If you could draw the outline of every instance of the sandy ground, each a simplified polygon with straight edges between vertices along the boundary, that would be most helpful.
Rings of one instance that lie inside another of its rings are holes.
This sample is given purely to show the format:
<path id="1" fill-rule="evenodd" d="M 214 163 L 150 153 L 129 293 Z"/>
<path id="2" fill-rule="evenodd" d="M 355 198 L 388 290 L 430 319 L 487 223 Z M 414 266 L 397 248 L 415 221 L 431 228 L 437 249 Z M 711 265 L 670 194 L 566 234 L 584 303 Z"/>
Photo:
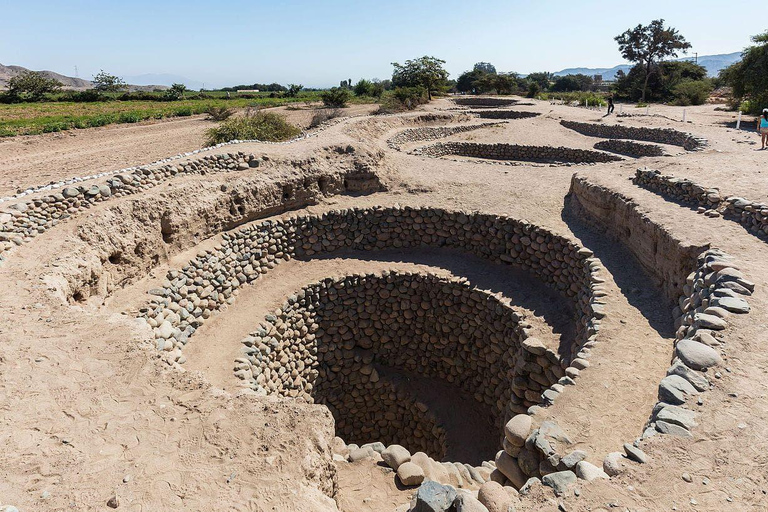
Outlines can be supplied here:
<path id="1" fill-rule="evenodd" d="M 232 366 L 240 339 L 294 290 L 323 276 L 380 269 L 417 269 L 468 277 L 471 283 L 500 295 L 538 320 L 534 323 L 552 344 L 560 342 L 558 305 L 525 282 L 499 279 L 493 269 L 459 255 L 413 253 L 378 256 L 350 254 L 280 266 L 255 286 L 248 287 L 228 310 L 216 315 L 193 337 L 185 351 L 189 360 L 184 374 L 165 368 L 145 345 L 150 333 L 132 320 L 150 288 L 161 281 L 166 269 L 182 267 L 199 249 L 214 246 L 218 236 L 171 254 L 152 272 L 109 297 L 97 297 L 81 307 L 57 303 L 39 276 L 55 270 L 58 256 L 49 249 L 75 235 L 78 218 L 17 249 L 0 270 L 4 292 L 0 297 L 0 389 L 5 397 L 0 428 L 0 503 L 14 503 L 23 510 L 103 510 L 109 496 L 118 495 L 127 510 L 200 510 L 224 503 L 236 510 L 333 510 L 320 492 L 304 485 L 294 488 L 281 479 L 285 474 L 316 482 L 327 470 L 310 455 L 322 450 L 319 432 L 333 427 L 324 408 L 239 396 Z M 330 198 L 307 212 L 366 205 L 428 205 L 501 214 L 531 221 L 589 246 L 606 268 L 607 316 L 588 371 L 548 410 L 598 465 L 604 455 L 639 436 L 672 353 L 671 306 L 628 252 L 596 235 L 582 221 L 562 215 L 572 174 L 576 171 L 635 200 L 653 221 L 663 225 L 681 239 L 720 246 L 737 257 L 738 264 L 757 285 L 749 318 L 735 318 L 733 332 L 727 341 L 728 369 L 706 397 L 693 441 L 657 436 L 644 446 L 652 460 L 609 482 L 584 485 L 579 496 L 565 498 L 565 510 L 592 510 L 615 505 L 620 510 L 766 510 L 768 479 L 764 470 L 768 448 L 768 357 L 760 346 L 765 336 L 768 274 L 765 244 L 729 220 L 706 218 L 631 184 L 629 178 L 639 166 L 655 168 L 758 200 L 768 199 L 767 152 L 755 151 L 756 135 L 724 126 L 734 117 L 711 106 L 688 107 L 683 125 L 681 107 L 653 107 L 649 116 L 604 120 L 600 111 L 537 102 L 535 106 L 512 108 L 540 112 L 542 116 L 457 135 L 450 139 L 590 148 L 597 141 L 561 127 L 560 119 L 678 128 L 709 138 L 711 146 L 702 152 L 582 167 L 510 166 L 419 157 L 389 149 L 385 141 L 408 124 L 398 118 L 349 120 L 311 139 L 287 146 L 242 145 L 242 150 L 269 154 L 271 158 L 308 158 L 327 145 L 363 141 L 385 153 L 390 191 L 367 196 Z M 7 180 L 35 184 L 72 175 L 88 161 L 76 148 L 124 144 L 121 127 L 82 131 L 91 144 L 63 135 L 59 152 L 44 158 L 51 137 L 26 138 L 28 155 L 40 155 L 36 165 L 26 166 L 21 140 L 15 151 L 0 144 L 4 188 Z M 409 501 L 412 491 L 395 488 L 391 473 L 372 465 L 339 463 L 336 503 L 342 511 L 388 512 Z M 146 162 L 140 142 L 122 148 L 123 165 Z M 167 128 L 173 139 L 173 122 L 123 128 L 137 131 L 128 139 L 145 137 L 138 132 Z M 556 510 L 557 505 L 523 501 L 517 510 Z M 184 149 L 161 152 L 166 134 L 147 144 L 161 157 Z M 438 113 L 454 106 L 440 99 L 425 108 Z M 180 185 L 193 191 L 197 178 L 183 178 Z M 191 139 L 200 126 L 177 129 Z M 215 176 L 204 180 L 225 183 L 238 177 Z M 106 202 L 87 213 L 93 217 L 109 206 Z M 162 190 L 151 190 L 146 196 L 164 200 Z M 680 479 L 683 471 L 694 476 L 691 484 Z"/>
<path id="2" fill-rule="evenodd" d="M 11 195 L 30 186 L 38 186 L 75 177 L 86 176 L 152 162 L 166 157 L 199 149 L 204 146 L 206 131 L 218 124 L 207 119 L 207 114 L 132 124 L 117 124 L 98 128 L 68 131 L 41 135 L 0 138 L 0 197 Z M 308 127 L 316 109 L 303 106 L 295 106 L 301 110 L 295 110 L 290 107 L 276 107 L 267 110 L 284 114 L 288 121 L 302 128 Z M 340 111 L 346 116 L 367 114 L 376 109 L 376 105 L 354 105 Z"/>

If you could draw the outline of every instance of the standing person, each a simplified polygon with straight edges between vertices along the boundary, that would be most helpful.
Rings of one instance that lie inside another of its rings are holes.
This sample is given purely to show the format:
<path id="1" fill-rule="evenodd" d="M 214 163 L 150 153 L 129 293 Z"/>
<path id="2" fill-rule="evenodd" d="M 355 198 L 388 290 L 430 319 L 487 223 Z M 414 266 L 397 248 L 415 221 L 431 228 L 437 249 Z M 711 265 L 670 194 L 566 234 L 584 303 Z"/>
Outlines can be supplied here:
<path id="1" fill-rule="evenodd" d="M 609 115 L 613 113 L 614 111 L 614 104 L 612 96 L 610 96 L 607 98 L 608 106 L 608 110 L 607 115 Z"/>
<path id="2" fill-rule="evenodd" d="M 761 137 L 762 145 L 761 150 L 765 150 L 768 143 L 768 108 L 763 108 L 762 114 L 757 123 L 757 130 Z"/>

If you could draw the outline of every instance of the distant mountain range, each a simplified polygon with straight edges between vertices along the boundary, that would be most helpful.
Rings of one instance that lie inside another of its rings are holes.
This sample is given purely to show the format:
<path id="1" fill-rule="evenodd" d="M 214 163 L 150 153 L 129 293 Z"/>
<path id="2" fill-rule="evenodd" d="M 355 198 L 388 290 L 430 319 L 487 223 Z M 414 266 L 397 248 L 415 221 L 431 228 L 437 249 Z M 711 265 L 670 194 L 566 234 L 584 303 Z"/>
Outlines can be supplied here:
<path id="1" fill-rule="evenodd" d="M 170 74 L 141 74 L 143 75 L 129 76 L 122 77 L 128 83 L 129 83 L 141 86 L 160 85 L 169 87 L 175 83 L 180 83 L 185 85 L 188 89 L 195 90 L 199 90 L 204 87 L 204 83 L 199 81 L 193 80 L 182 76 Z"/>
<path id="2" fill-rule="evenodd" d="M 73 90 L 85 90 L 93 87 L 92 82 L 84 79 L 62 75 L 52 71 L 44 70 L 38 72 L 49 78 L 55 79 L 62 83 L 64 89 Z M 142 83 L 136 82 L 128 78 L 139 78 L 137 77 L 124 77 L 123 79 L 129 84 L 128 91 L 151 91 L 155 89 L 167 89 L 170 84 L 160 83 L 152 83 L 144 80 Z M 7 89 L 8 80 L 24 71 L 30 71 L 26 68 L 13 65 L 7 66 L 0 64 L 0 90 Z M 141 75 L 144 76 L 172 76 L 170 75 Z"/>
<path id="3" fill-rule="evenodd" d="M 741 52 L 733 52 L 735 53 L 704 56 L 698 56 L 698 63 L 707 69 L 708 77 L 716 76 L 720 70 L 740 60 L 741 58 Z M 569 68 L 553 73 L 556 77 L 571 74 L 582 74 L 590 76 L 597 75 L 602 75 L 603 80 L 614 80 L 617 72 L 621 70 L 627 73 L 633 65 L 623 64 L 608 68 Z M 694 60 L 693 56 L 674 60 Z"/>

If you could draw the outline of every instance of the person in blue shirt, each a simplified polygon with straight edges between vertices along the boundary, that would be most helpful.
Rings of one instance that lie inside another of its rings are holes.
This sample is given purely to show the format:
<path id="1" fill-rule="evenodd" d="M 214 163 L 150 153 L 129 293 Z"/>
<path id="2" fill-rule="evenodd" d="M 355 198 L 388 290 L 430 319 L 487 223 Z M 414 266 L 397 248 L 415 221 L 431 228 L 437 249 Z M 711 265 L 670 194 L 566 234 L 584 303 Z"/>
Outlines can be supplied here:
<path id="1" fill-rule="evenodd" d="M 761 135 L 762 145 L 761 149 L 765 150 L 768 143 L 768 107 L 762 110 L 762 114 L 757 123 L 757 130 Z"/>

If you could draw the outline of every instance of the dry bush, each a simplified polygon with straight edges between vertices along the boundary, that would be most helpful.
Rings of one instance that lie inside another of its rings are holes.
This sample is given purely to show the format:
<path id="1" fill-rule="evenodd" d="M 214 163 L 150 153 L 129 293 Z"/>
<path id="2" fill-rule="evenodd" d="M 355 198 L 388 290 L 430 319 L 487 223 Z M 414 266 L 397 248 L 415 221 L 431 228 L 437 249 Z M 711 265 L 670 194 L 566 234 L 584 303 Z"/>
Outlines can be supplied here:
<path id="1" fill-rule="evenodd" d="M 248 111 L 243 117 L 232 117 L 223 122 L 219 126 L 209 129 L 206 133 L 207 137 L 206 144 L 209 146 L 233 140 L 256 140 L 277 142 L 291 139 L 301 134 L 301 129 L 287 122 L 284 117 L 276 113 L 259 111 Z"/>
<path id="2" fill-rule="evenodd" d="M 313 116 L 309 126 L 309 128 L 315 128 L 328 121 L 335 118 L 340 117 L 342 113 L 341 109 L 323 109 L 317 111 Z"/>
<path id="3" fill-rule="evenodd" d="M 224 107 L 216 107 L 214 106 L 207 109 L 206 113 L 209 115 L 209 119 L 215 121 L 225 121 L 234 114 L 234 110 Z"/>

